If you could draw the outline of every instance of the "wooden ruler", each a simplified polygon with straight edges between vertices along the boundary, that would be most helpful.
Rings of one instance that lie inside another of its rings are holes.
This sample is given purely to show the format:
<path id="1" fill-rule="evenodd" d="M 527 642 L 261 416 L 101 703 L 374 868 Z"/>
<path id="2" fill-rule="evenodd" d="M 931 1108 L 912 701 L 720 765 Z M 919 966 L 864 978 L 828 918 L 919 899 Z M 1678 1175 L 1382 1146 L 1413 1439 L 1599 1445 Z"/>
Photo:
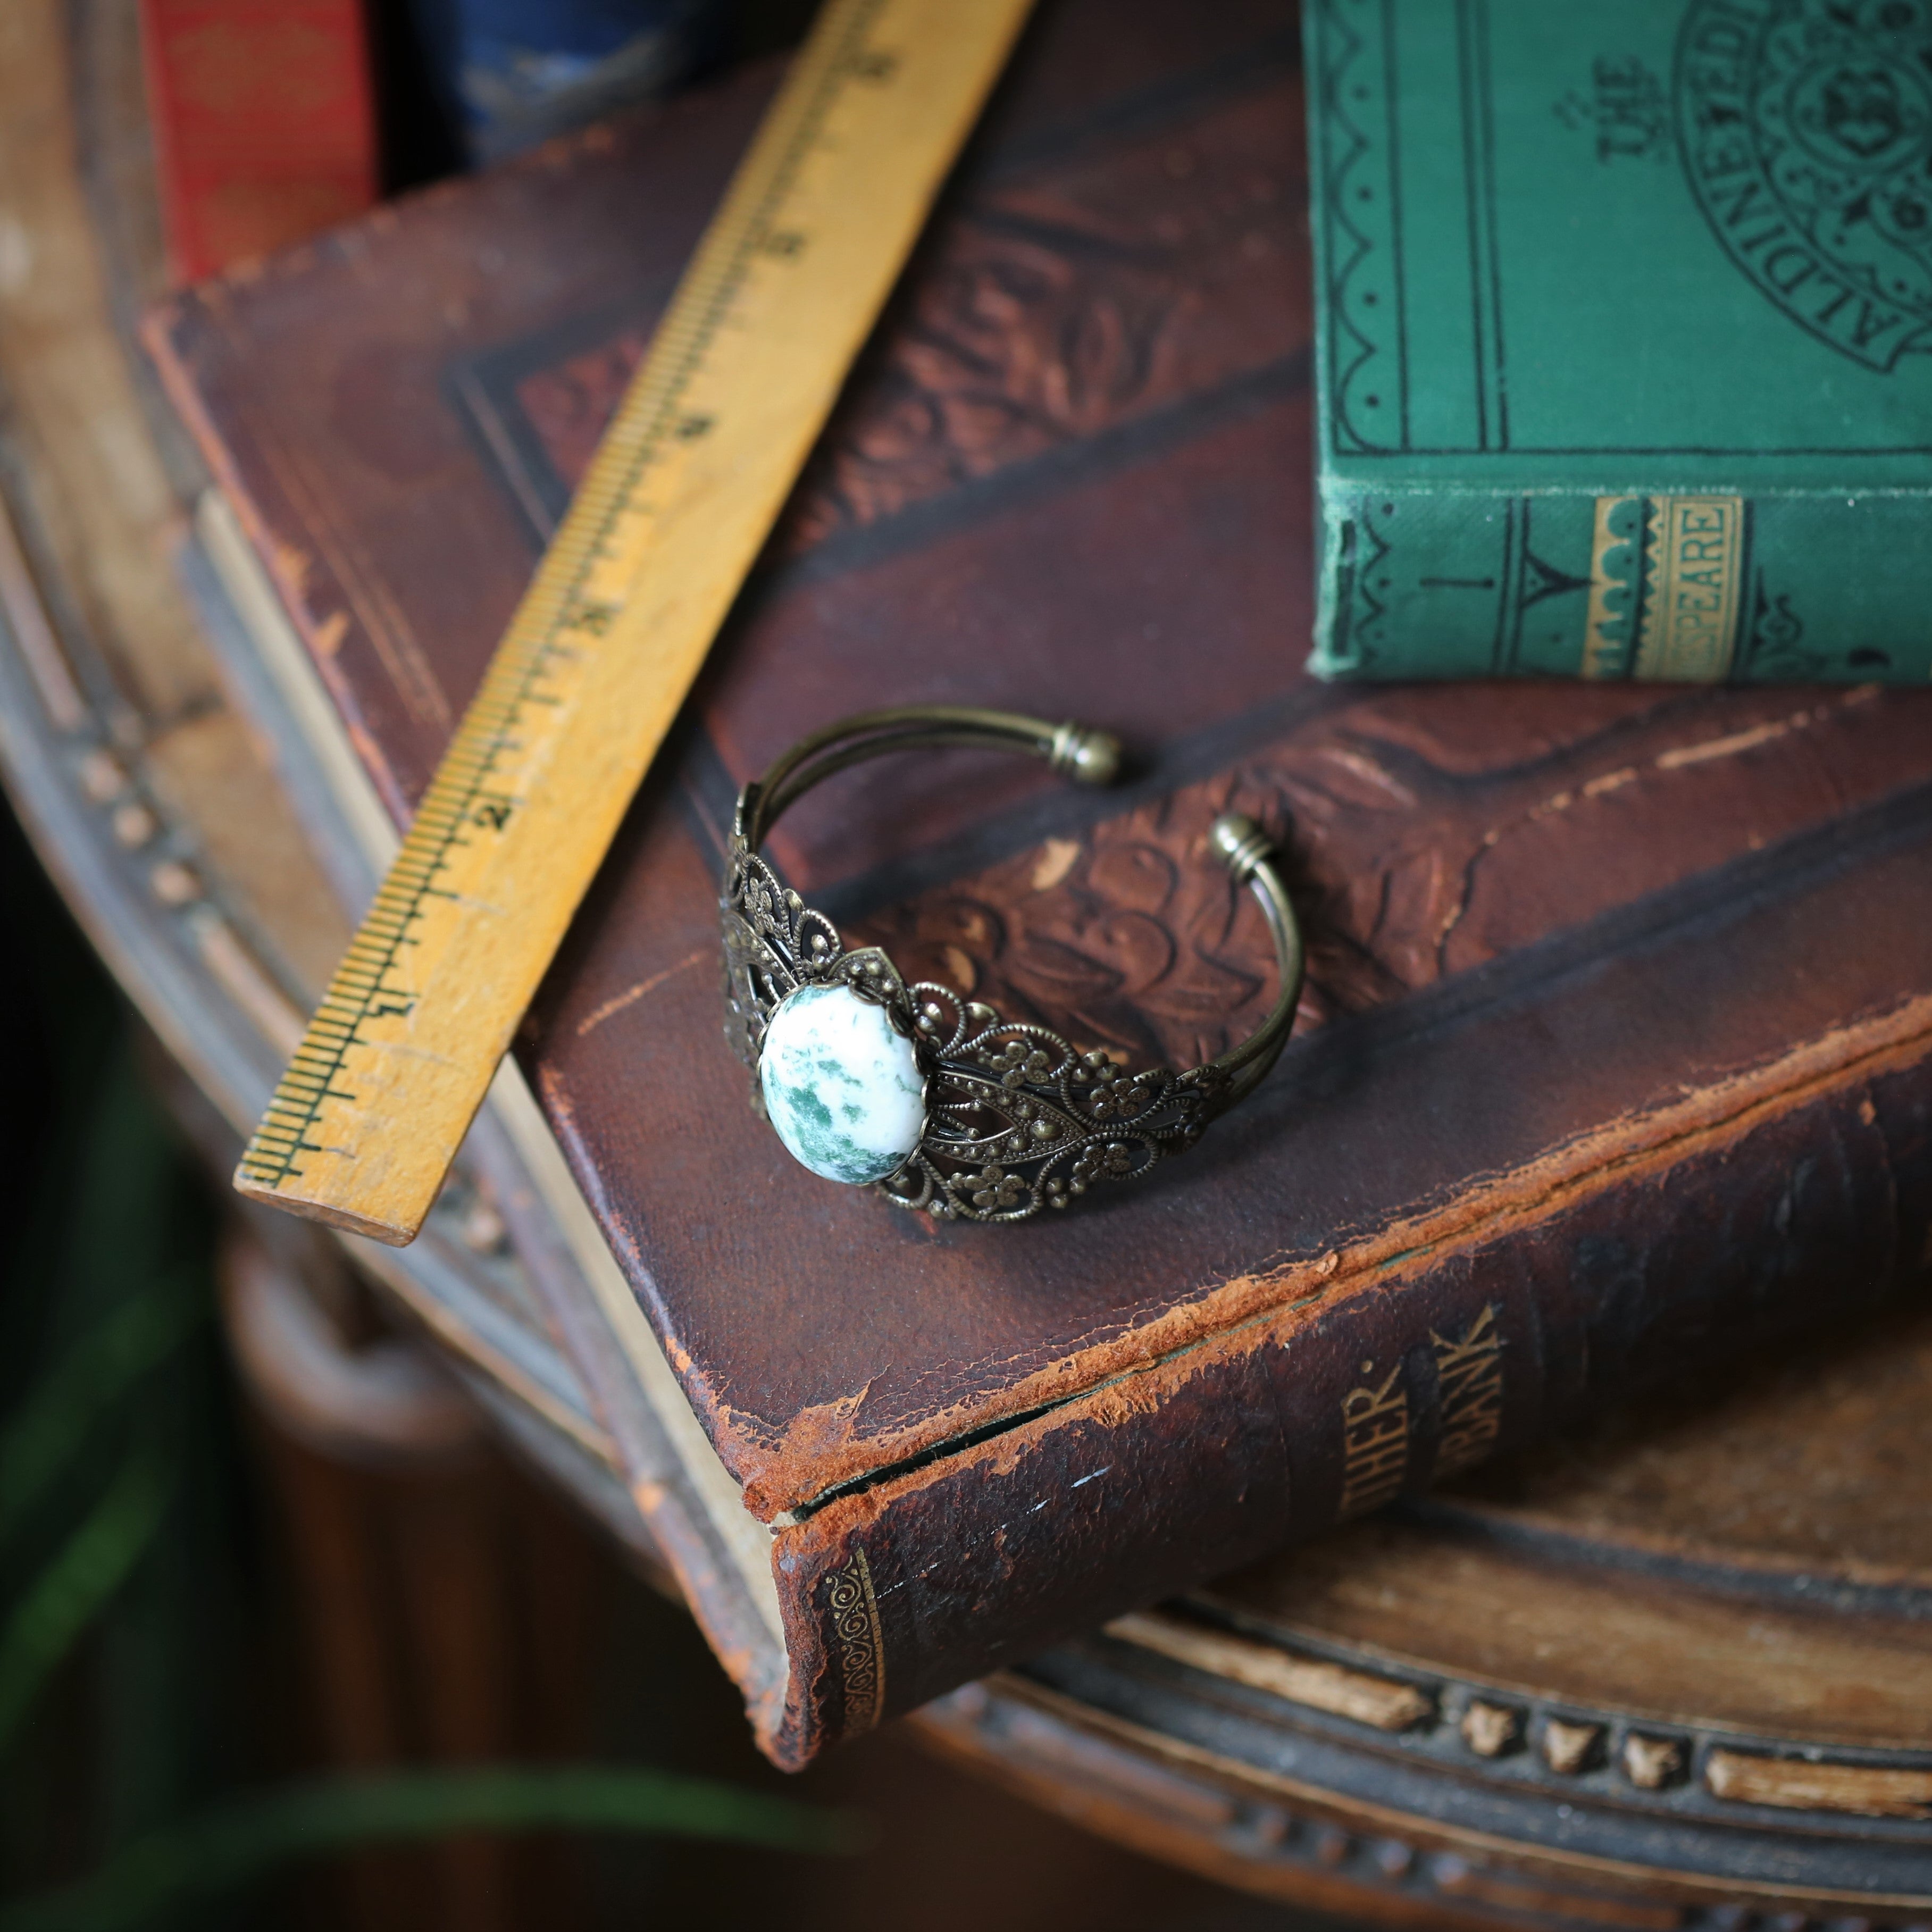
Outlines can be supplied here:
<path id="1" fill-rule="evenodd" d="M 541 977 L 792 484 L 1026 14 L 1030 0 L 829 0 L 695 254 L 640 369 L 421 803 L 398 854 L 238 1167 L 235 1186 L 249 1196 L 400 1246 L 418 1233 Z"/>

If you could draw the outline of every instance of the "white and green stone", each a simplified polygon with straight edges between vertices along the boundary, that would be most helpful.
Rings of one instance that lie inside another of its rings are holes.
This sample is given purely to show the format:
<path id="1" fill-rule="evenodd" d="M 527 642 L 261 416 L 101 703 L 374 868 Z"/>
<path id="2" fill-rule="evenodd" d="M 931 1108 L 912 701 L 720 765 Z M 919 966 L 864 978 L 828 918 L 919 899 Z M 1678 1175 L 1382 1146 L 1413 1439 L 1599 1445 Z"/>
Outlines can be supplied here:
<path id="1" fill-rule="evenodd" d="M 876 1182 L 896 1172 L 916 1149 L 926 1126 L 923 1084 L 910 1043 L 893 1029 L 884 1009 L 842 986 L 807 986 L 795 990 L 778 1006 L 766 1030 L 758 1070 L 767 1114 L 784 1146 L 803 1166 L 823 1178 L 858 1185 Z"/>

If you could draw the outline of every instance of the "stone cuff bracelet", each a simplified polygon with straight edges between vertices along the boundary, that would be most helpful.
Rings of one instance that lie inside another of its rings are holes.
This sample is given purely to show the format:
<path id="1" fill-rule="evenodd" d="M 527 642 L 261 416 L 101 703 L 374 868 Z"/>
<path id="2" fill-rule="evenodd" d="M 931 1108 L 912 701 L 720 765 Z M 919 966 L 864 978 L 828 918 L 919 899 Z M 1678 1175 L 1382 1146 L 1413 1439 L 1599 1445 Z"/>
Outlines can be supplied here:
<path id="1" fill-rule="evenodd" d="M 1238 882 L 1251 886 L 1271 928 L 1280 979 L 1274 1009 L 1252 1036 L 1210 1062 L 1181 1072 L 1163 1066 L 1131 1075 L 1103 1051 L 1082 1052 L 1043 1027 L 1004 1020 L 993 1008 L 934 982 L 906 983 L 879 948 L 845 949 L 834 926 L 783 885 L 758 851 L 776 819 L 806 791 L 838 771 L 885 752 L 958 746 L 1022 752 L 1084 784 L 1107 784 L 1118 776 L 1120 748 L 1107 734 L 976 708 L 934 706 L 869 712 L 804 739 L 740 794 L 721 898 L 728 1040 L 754 1075 L 754 1094 L 787 1149 L 815 1174 L 852 1184 L 875 1184 L 897 1204 L 942 1218 L 1004 1222 L 1065 1206 L 1101 1182 L 1133 1178 L 1195 1141 L 1210 1120 L 1246 1095 L 1271 1067 L 1291 1031 L 1304 970 L 1299 928 L 1267 838 L 1250 820 L 1231 812 L 1214 821 L 1210 844 Z"/>

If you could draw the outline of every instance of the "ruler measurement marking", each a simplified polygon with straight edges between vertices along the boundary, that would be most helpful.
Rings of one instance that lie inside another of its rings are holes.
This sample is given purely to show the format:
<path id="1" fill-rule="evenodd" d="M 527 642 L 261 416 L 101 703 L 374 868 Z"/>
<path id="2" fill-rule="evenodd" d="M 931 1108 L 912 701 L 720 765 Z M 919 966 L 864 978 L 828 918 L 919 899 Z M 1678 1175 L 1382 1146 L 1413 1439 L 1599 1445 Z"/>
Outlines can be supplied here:
<path id="1" fill-rule="evenodd" d="M 739 238 L 728 267 L 702 311 L 701 322 L 685 346 L 630 465 L 626 484 L 634 483 L 666 432 L 671 412 L 702 366 L 704 350 L 739 290 L 754 244 L 761 242 L 771 214 L 795 183 L 802 149 L 821 124 L 840 75 L 834 68 L 821 80 L 806 117 L 793 138 L 790 151 Z M 589 578 L 592 557 L 604 550 L 605 539 L 626 509 L 628 490 L 621 487 L 612 493 L 587 555 L 580 559 L 563 597 L 550 600 L 568 608 Z M 369 998 L 344 1002 L 330 1000 L 355 1016 L 348 1026 L 336 1025 L 340 1039 L 328 1059 L 332 1069 L 339 1069 L 361 1036 L 363 1022 L 373 1016 Z M 530 686 L 552 635 L 539 635 L 535 650 L 526 649 L 513 692 L 502 708 L 508 718 L 533 695 Z M 436 784 L 434 780 L 424 801 L 431 815 L 419 812 L 390 878 L 406 879 L 412 870 L 410 848 L 419 826 L 434 834 L 438 828 Z M 317 1120 L 325 1090 L 299 1107 L 285 1110 L 305 1125 Z M 868 27 L 878 10 L 876 4 L 855 14 L 848 40 Z M 472 734 L 458 730 L 456 760 L 445 764 L 439 778 L 462 759 Z M 465 724 L 485 722 L 488 718 L 490 679 L 486 676 L 484 709 L 466 718 Z M 490 764 L 506 746 L 492 743 L 483 748 L 484 760 Z M 467 806 L 478 788 L 473 781 L 464 788 L 464 803 Z M 261 1162 L 252 1160 L 244 1162 L 260 1179 Z M 424 888 L 420 885 L 409 899 L 420 899 Z M 421 916 L 418 906 L 410 904 L 410 916 Z M 393 945 L 379 956 L 393 959 Z M 424 854 L 417 859 L 415 869 L 420 871 Z M 442 862 L 441 852 L 433 847 L 437 863 Z M 338 971 L 337 985 L 349 976 Z M 287 1158 L 277 1166 L 288 1172 Z M 396 897 L 386 890 L 377 898 Z"/>
<path id="2" fill-rule="evenodd" d="M 749 196 L 736 182 L 693 260 L 634 385 L 428 788 L 398 853 L 242 1160 L 240 1174 L 274 1198 L 313 1155 L 357 1156 L 320 1138 L 329 1103 L 357 1100 L 337 1078 L 362 1049 L 386 1052 L 380 1023 L 410 1018 L 475 919 L 517 911 L 514 870 L 508 898 L 472 886 L 520 862 L 521 843 L 500 860 L 457 859 L 518 830 L 551 758 L 564 754 L 588 693 L 610 688 L 602 664 L 614 645 L 635 652 L 638 640 L 610 638 L 660 542 L 665 503 L 678 496 L 675 470 L 668 500 L 645 480 L 671 460 L 699 462 L 698 476 L 718 485 L 718 463 L 682 455 L 742 422 L 736 392 L 704 394 L 724 331 L 758 328 L 796 263 L 812 258 L 816 212 L 850 204 L 853 178 L 834 173 L 814 203 L 804 175 L 812 158 L 865 148 L 831 136 L 832 117 L 848 100 L 893 81 L 904 64 L 897 51 L 868 43 L 894 0 L 834 0 L 827 36 L 800 56 L 802 89 L 782 94 L 745 164 L 758 186 Z M 958 146 L 1027 7 L 1022 0 L 960 0 L 978 63 L 942 82 L 956 17 L 932 6 L 905 8 L 932 36 L 925 92 L 884 122 L 926 171 L 908 176 L 920 199 L 894 221 L 916 221 L 920 206 Z M 811 386 L 820 379 L 810 347 L 788 348 L 780 376 L 780 411 L 824 409 Z M 352 1179 L 347 1205 L 288 1195 L 281 1202 L 406 1240 L 415 1226 L 359 1215 Z M 423 988 L 398 984 L 404 949 L 428 943 Z M 402 1036 L 435 1041 L 460 1076 L 469 1073 L 466 1044 L 443 1032 Z M 839 328 L 843 284 L 820 279 L 812 292 Z M 875 311 L 880 285 L 862 278 L 855 301 L 862 325 Z M 694 641 L 688 625 L 669 640 L 681 677 Z M 776 470 L 754 464 L 749 501 L 762 503 Z M 895 274 L 908 230 L 896 226 L 881 267 Z M 424 925 L 436 902 L 459 908 L 457 927 Z M 789 464 L 788 428 L 808 419 L 780 413 L 776 433 Z M 946 116 L 929 128 L 908 114 L 934 112 L 936 88 Z M 878 272 L 868 256 L 844 272 L 870 278 Z M 832 383 L 842 376 L 846 347 L 842 338 Z M 734 545 L 747 524 L 725 526 Z M 800 212 L 783 218 L 802 190 Z"/>

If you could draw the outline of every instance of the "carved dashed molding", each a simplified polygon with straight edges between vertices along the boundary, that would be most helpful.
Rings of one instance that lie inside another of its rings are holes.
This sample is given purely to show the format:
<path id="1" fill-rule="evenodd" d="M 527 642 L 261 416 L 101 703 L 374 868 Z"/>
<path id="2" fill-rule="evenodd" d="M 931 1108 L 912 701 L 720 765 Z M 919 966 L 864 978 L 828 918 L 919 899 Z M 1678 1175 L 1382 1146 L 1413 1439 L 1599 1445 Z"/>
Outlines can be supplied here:
<path id="1" fill-rule="evenodd" d="M 1762 1897 L 1673 1900 L 1648 1885 L 1624 1891 L 1609 1879 L 1551 1877 L 1546 1871 L 1438 1848 L 1390 1830 L 1353 1828 L 1288 1804 L 1254 1797 L 1090 1727 L 1077 1704 L 1003 1675 L 952 1694 L 927 1706 L 911 1721 L 982 1763 L 991 1760 L 1021 1780 L 1034 1799 L 1134 1845 L 1136 1820 L 1170 1839 L 1177 1830 L 1218 1856 L 1216 1873 L 1265 1894 L 1332 1903 L 1336 1882 L 1354 1888 L 1369 1910 L 1377 1898 L 1425 1912 L 1432 1904 L 1539 1932 L 1586 1932 L 1596 1927 L 1634 1932 L 1927 1932 L 1932 1910 L 1846 1913 L 1838 1904 L 1780 1903 Z"/>
<path id="2" fill-rule="evenodd" d="M 1478 1682 L 1390 1669 L 1328 1645 L 1290 1640 L 1238 1627 L 1219 1607 L 1203 1612 L 1192 1606 L 1137 1613 L 1108 1624 L 1107 1637 L 1306 1712 L 1400 1739 L 1402 1751 L 1518 1783 L 1616 1789 L 1630 1799 L 1749 1815 L 1769 1808 L 1882 1820 L 1932 1820 L 1932 1750 L 1901 1763 L 1894 1754 L 1793 1745 L 1790 1739 L 1744 1736 L 1715 1726 L 1658 1724 L 1637 1713 L 1552 1705 Z"/>

